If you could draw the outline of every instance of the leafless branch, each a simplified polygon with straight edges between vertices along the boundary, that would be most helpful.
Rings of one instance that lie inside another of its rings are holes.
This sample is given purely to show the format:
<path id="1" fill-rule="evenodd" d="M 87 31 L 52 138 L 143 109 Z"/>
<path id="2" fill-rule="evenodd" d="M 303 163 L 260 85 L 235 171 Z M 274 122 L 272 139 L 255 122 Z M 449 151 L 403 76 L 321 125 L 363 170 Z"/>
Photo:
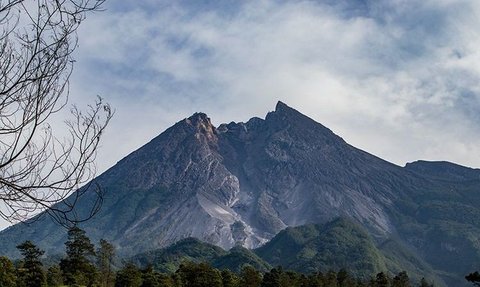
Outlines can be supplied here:
<path id="1" fill-rule="evenodd" d="M 68 223 L 86 219 L 76 217 L 73 208 L 78 199 L 88 188 L 84 188 L 72 193 L 93 178 L 95 174 L 94 162 L 100 138 L 113 114 L 112 109 L 100 98 L 84 112 L 73 106 L 71 111 L 72 119 L 65 122 L 69 132 L 65 139 L 60 138 L 48 122 L 53 115 L 67 106 L 69 90 L 69 80 L 74 64 L 73 53 L 77 47 L 77 29 L 88 13 L 100 10 L 104 0 L 0 0 L 0 200 L 6 207 L 0 210 L 0 217 L 10 221 L 21 221 L 38 212 L 46 210 L 57 222 Z M 91 214 L 97 211 L 102 200 L 101 191 L 93 182 L 90 189 L 97 193 L 97 199 L 93 205 Z M 69 201 L 61 205 L 57 204 L 70 196 Z"/>

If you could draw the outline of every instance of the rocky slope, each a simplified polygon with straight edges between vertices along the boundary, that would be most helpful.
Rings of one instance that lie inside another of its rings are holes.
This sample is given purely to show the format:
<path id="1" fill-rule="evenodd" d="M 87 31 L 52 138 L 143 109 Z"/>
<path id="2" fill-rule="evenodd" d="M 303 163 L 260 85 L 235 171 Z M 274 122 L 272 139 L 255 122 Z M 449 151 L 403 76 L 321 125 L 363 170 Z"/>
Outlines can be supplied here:
<path id="1" fill-rule="evenodd" d="M 395 237 L 442 274 L 446 281 L 460 280 L 465 273 L 475 269 L 480 256 L 480 226 L 477 220 L 480 214 L 480 171 L 443 162 L 417 162 L 399 167 L 351 146 L 327 128 L 280 102 L 274 112 L 269 112 L 265 119 L 253 118 L 245 123 L 229 123 L 214 128 L 206 114 L 198 113 L 177 123 L 147 144 L 122 160 L 95 180 L 106 192 L 102 208 L 96 217 L 82 225 L 94 241 L 104 238 L 111 241 L 118 247 L 119 253 L 126 256 L 153 249 L 164 247 L 187 237 L 194 237 L 227 249 L 239 244 L 249 248 L 261 246 L 286 227 L 315 223 L 324 223 L 340 216 L 350 218 L 364 227 L 378 246 Z M 65 232 L 46 216 L 27 226 L 20 224 L 0 232 L 0 253 L 16 256 L 15 245 L 26 239 L 32 240 L 51 253 L 59 251 L 65 239 Z M 81 215 L 88 210 L 91 199 L 87 196 L 77 204 L 77 212 Z"/>

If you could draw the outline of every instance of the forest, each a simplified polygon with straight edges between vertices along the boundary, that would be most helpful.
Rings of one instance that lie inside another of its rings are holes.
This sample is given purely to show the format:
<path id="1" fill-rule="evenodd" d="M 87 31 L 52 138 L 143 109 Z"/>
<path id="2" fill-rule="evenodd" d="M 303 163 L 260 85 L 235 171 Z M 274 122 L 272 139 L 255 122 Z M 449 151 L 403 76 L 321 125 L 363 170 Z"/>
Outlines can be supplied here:
<path id="1" fill-rule="evenodd" d="M 424 279 L 419 282 L 412 282 L 405 271 L 399 273 L 395 275 L 381 272 L 369 278 L 354 278 L 347 269 L 333 270 L 319 270 L 313 273 L 305 274 L 284 269 L 280 266 L 273 268 L 269 271 L 262 272 L 249 265 L 244 265 L 238 273 L 227 269 L 220 270 L 204 262 L 197 263 L 189 261 L 182 262 L 175 272 L 163 273 L 156 270 L 151 266 L 141 268 L 125 259 L 118 267 L 114 245 L 107 241 L 102 239 L 96 248 L 84 231 L 77 227 L 69 228 L 64 257 L 57 263 L 50 262 L 43 257 L 44 252 L 30 241 L 24 242 L 16 247 L 22 255 L 22 259 L 13 261 L 6 257 L 0 257 L 0 286 L 5 287 L 77 286 L 122 287 L 408 287 L 412 286 L 431 287 L 435 284 Z"/>

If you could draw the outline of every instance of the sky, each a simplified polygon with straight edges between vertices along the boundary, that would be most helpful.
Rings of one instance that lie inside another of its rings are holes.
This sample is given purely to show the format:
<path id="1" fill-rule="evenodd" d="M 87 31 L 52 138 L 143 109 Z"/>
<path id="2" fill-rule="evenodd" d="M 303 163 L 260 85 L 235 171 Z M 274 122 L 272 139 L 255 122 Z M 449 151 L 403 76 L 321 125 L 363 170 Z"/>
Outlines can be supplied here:
<path id="1" fill-rule="evenodd" d="M 246 121 L 253 116 L 264 117 L 280 100 L 326 126 L 354 146 L 401 166 L 416 160 L 445 160 L 472 167 L 480 167 L 480 40 L 480 2 L 476 0 L 326 0 L 296 1 L 274 0 L 236 1 L 191 0 L 185 1 L 143 0 L 106 0 L 105 11 L 89 15 L 78 32 L 79 42 L 74 70 L 71 80 L 70 102 L 82 106 L 93 102 L 98 94 L 113 106 L 116 113 L 103 137 L 97 160 L 98 174 L 104 171 L 175 123 L 197 112 L 206 112 L 215 125 L 233 121 Z"/>

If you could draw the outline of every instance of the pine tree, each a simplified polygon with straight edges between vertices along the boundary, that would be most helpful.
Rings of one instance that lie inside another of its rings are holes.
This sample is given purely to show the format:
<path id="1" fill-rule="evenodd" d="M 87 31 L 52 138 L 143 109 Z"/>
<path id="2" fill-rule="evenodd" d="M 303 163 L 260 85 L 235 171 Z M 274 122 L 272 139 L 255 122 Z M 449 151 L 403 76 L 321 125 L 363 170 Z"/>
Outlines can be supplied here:
<path id="1" fill-rule="evenodd" d="M 17 278 L 16 279 L 15 269 L 13 263 L 6 257 L 1 256 L 3 257 L 0 257 L 0 286 L 5 287 L 15 287 Z"/>
<path id="2" fill-rule="evenodd" d="M 89 259 L 95 255 L 94 247 L 90 240 L 86 235 L 84 231 L 76 226 L 75 226 L 68 231 L 68 239 L 65 243 L 67 257 L 61 260 L 60 265 L 64 278 L 64 282 L 68 285 L 81 285 L 92 286 L 95 282 L 95 275 L 96 269 Z"/>
<path id="3" fill-rule="evenodd" d="M 63 285 L 63 280 L 62 273 L 58 265 L 52 265 L 54 266 L 50 266 L 47 271 L 47 286 L 52 287 L 60 286 Z"/>
<path id="4" fill-rule="evenodd" d="M 115 248 L 112 244 L 102 238 L 100 241 L 100 246 L 97 250 L 96 256 L 97 260 L 97 264 L 99 272 L 99 281 L 101 287 L 106 287 L 113 286 L 114 280 L 114 274 L 112 268 L 113 261 L 115 256 Z"/>
<path id="5" fill-rule="evenodd" d="M 24 258 L 22 264 L 21 268 L 19 268 L 20 281 L 24 283 L 22 285 L 29 287 L 39 287 L 45 285 L 45 275 L 42 268 L 42 264 L 40 258 L 44 253 L 44 251 L 39 249 L 37 246 L 30 241 L 25 241 L 25 242 L 17 246 Z"/>

